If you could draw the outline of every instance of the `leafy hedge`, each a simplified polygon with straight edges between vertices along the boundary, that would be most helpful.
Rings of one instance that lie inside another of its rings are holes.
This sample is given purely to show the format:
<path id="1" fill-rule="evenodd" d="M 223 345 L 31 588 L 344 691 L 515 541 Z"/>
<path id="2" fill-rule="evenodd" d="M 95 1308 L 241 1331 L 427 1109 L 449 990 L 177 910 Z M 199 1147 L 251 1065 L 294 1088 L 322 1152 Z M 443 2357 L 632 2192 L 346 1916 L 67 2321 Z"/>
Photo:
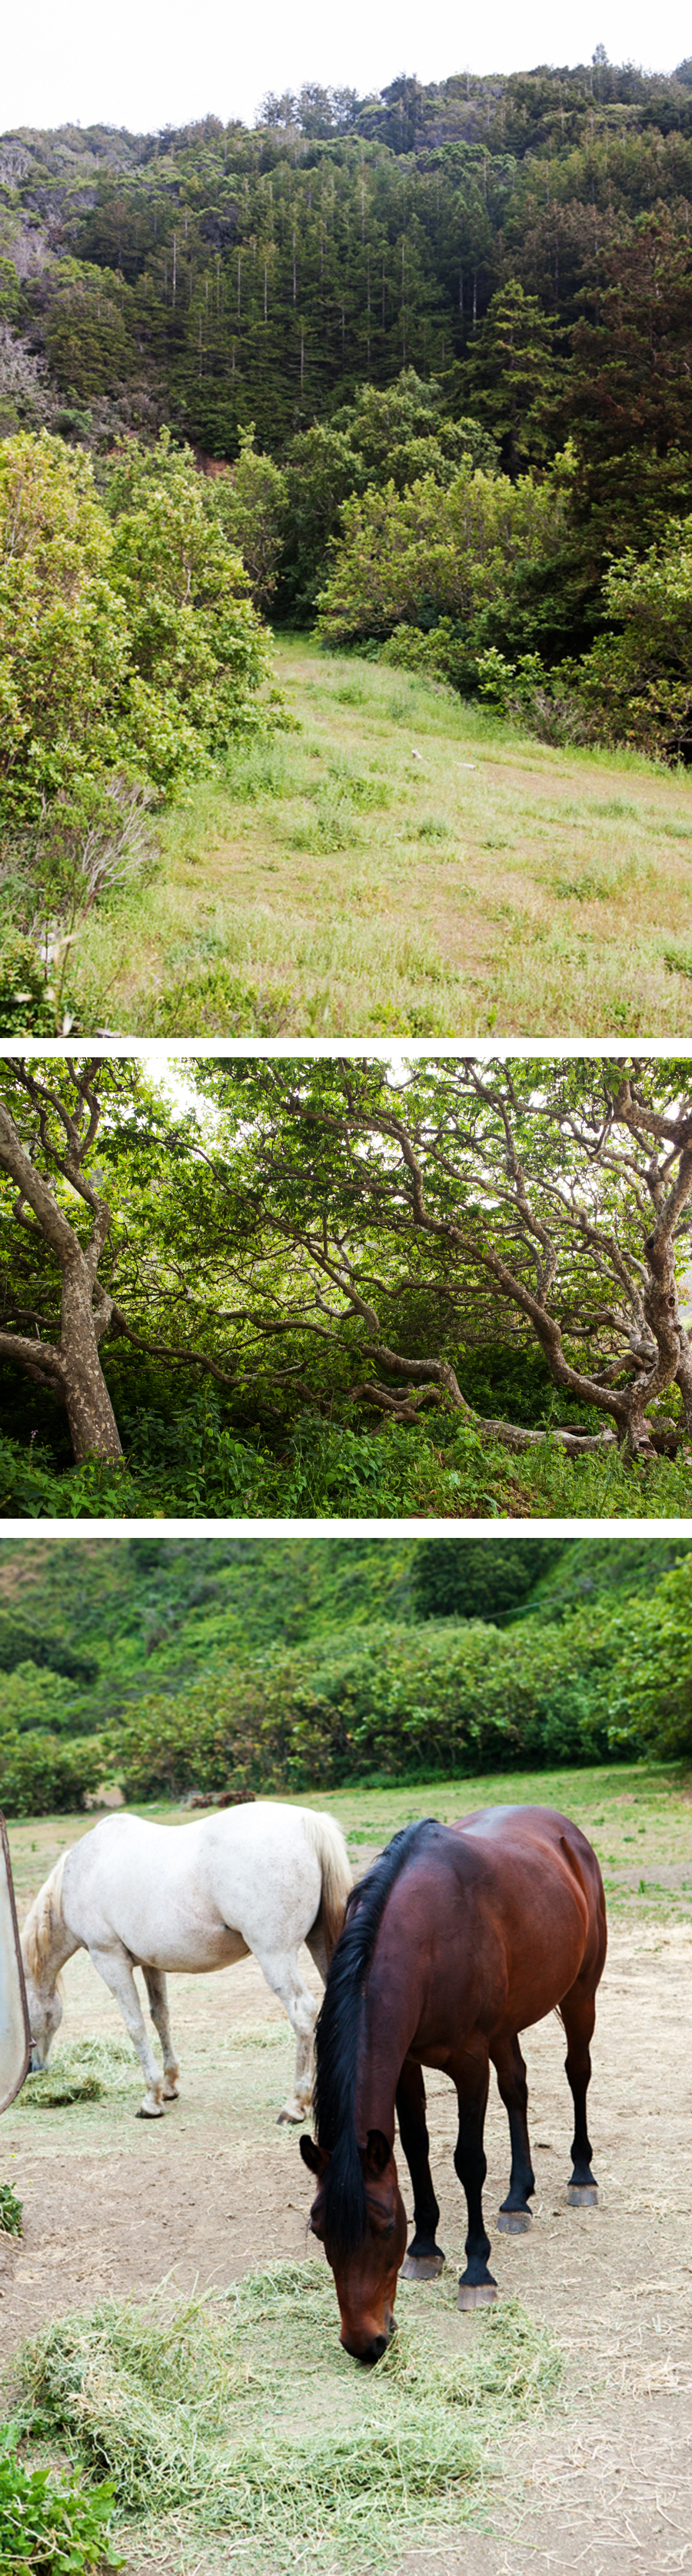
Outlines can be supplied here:
<path id="1" fill-rule="evenodd" d="M 7 1815 L 16 1817 L 48 1813 L 80 1811 L 103 1779 L 105 1766 L 104 1748 L 100 1737 L 85 1737 L 68 1740 L 39 1731 L 6 1736 L 0 1741 L 0 1806 Z"/>
<path id="2" fill-rule="evenodd" d="M 422 1628 L 380 1624 L 333 1641 L 321 1652 L 314 1647 L 256 1655 L 232 1676 L 207 1677 L 173 1702 L 151 1695 L 110 1741 L 111 1757 L 128 1795 L 178 1794 L 189 1788 L 327 1789 L 377 1773 L 397 1777 L 557 1764 L 692 1753 L 692 1558 L 687 1557 L 648 1592 L 623 1602 L 591 1603 L 548 1627 L 528 1620 L 505 1632 L 476 1621 L 427 1623 Z"/>
<path id="3" fill-rule="evenodd" d="M 175 1702 L 151 1695 L 110 1740 L 111 1757 L 128 1796 L 176 1795 L 188 1789 L 332 1787 L 379 1772 L 392 1777 L 458 1769 L 466 1773 L 529 1763 L 600 1760 L 610 1751 L 608 1705 L 611 1674 L 617 1653 L 609 1634 L 613 1622 L 580 1612 L 558 1629 L 503 1634 L 478 1622 L 428 1624 L 424 1629 L 384 1626 L 359 1633 L 317 1657 L 314 1648 L 254 1657 L 239 1674 L 200 1681 Z"/>

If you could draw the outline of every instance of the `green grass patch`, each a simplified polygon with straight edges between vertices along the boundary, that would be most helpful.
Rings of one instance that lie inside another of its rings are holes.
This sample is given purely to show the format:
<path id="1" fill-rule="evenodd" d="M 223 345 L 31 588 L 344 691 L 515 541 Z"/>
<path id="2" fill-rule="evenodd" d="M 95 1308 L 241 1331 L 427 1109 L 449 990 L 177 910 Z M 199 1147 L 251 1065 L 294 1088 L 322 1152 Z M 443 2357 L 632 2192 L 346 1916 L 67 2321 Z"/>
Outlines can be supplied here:
<path id="1" fill-rule="evenodd" d="M 164 2541 L 168 2515 L 201 2533 L 221 2532 L 234 2547 L 246 2542 L 266 2571 L 325 2565 L 324 2553 L 338 2550 L 338 2567 L 369 2564 L 376 2549 L 391 2555 L 433 2526 L 466 2520 L 489 2452 L 510 2425 L 534 2414 L 553 2398 L 560 2379 L 560 2354 L 551 2336 L 511 2299 L 468 2328 L 455 2309 L 456 2278 L 449 2274 L 426 2295 L 426 2324 L 418 2322 L 417 2297 L 401 2288 L 400 2332 L 376 2375 L 361 2373 L 340 2348 L 334 2280 L 324 2264 L 311 2258 L 306 2264 L 281 2263 L 251 2274 L 226 2293 L 169 2304 L 164 2286 L 144 2305 L 109 2303 L 53 2323 L 20 2357 L 27 2420 L 34 2431 L 60 2439 L 91 2474 L 112 2480 L 120 2514 L 143 2516 Z"/>

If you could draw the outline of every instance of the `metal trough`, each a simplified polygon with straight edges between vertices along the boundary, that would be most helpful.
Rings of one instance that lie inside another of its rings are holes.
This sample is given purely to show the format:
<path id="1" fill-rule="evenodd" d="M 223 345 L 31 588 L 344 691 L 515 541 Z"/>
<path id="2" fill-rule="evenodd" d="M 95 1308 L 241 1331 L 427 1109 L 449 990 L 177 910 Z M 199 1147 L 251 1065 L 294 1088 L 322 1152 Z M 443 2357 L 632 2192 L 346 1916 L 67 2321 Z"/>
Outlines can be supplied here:
<path id="1" fill-rule="evenodd" d="M 0 2113 L 7 2108 L 24 2082 L 30 2065 L 31 2041 L 5 1817 L 0 1813 Z"/>

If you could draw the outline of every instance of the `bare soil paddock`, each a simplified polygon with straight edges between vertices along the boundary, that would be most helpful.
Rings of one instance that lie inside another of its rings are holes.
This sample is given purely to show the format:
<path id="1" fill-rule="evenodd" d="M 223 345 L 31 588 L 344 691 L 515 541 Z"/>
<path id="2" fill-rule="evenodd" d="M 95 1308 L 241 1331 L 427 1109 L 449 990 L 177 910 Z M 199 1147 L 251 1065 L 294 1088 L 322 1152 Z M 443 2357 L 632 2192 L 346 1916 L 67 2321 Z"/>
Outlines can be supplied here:
<path id="1" fill-rule="evenodd" d="M 553 2017 L 527 2036 L 532 2136 L 538 2183 L 533 2230 L 529 2237 L 498 2237 L 495 2216 L 508 2180 L 506 2117 L 493 2090 L 488 2114 L 486 2208 L 498 2281 L 556 2334 L 566 2362 L 562 2390 L 548 2415 L 511 2436 L 474 2528 L 403 2557 L 405 2576 L 521 2576 L 527 2571 L 580 2570 L 580 2576 L 625 2576 L 692 2567 L 692 1929 L 688 1921 L 636 1922 L 625 1914 L 615 1924 L 596 2028 L 590 2122 L 601 2201 L 597 2211 L 570 2211 L 566 2204 L 571 2105 L 562 2068 L 564 2038 Z M 24 2200 L 24 2241 L 0 2238 L 0 2347 L 6 2367 L 21 2340 L 49 2318 L 107 2296 L 143 2295 L 165 2277 L 180 2290 L 229 2281 L 270 2258 L 304 2255 L 310 2190 L 294 2131 L 275 2126 L 291 2060 L 292 2038 L 253 1961 L 219 1977 L 171 1980 L 173 2019 L 182 2065 L 182 2099 L 156 2124 L 136 2121 L 140 2071 L 108 2100 L 39 2112 L 19 2100 L 3 2120 L 1 2170 Z M 440 2240 L 457 2263 L 464 2229 L 462 2202 L 452 2165 L 455 2097 L 443 2078 L 432 2077 L 429 2090 L 433 2167 L 442 2211 Z M 83 1956 L 66 1969 L 64 2038 L 123 2035 L 116 2008 Z M 425 2288 L 400 2286 L 399 2299 L 425 2302 Z M 204 2555 L 195 2562 L 200 2571 L 226 2563 Z M 457 2321 L 463 2333 L 476 2331 L 474 2318 Z"/>

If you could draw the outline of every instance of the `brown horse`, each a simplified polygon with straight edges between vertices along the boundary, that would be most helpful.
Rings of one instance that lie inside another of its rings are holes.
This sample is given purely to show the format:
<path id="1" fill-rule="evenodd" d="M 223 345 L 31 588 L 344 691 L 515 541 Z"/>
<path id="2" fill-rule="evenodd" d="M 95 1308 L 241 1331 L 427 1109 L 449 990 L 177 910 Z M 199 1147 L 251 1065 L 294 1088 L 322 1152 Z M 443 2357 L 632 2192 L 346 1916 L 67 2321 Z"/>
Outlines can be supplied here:
<path id="1" fill-rule="evenodd" d="M 404 2270 L 419 2279 L 441 2269 L 445 2259 L 435 2240 L 439 2213 L 429 2168 L 422 2065 L 443 2069 L 455 2084 L 460 2112 L 455 2167 L 468 2203 L 467 2264 L 459 2285 L 459 2306 L 476 2306 L 497 2297 L 481 2207 L 486 2168 L 483 2135 L 491 2058 L 511 2129 L 511 2180 L 499 2225 L 528 2226 L 534 2182 L 528 2133 L 526 2072 L 516 2034 L 558 2007 L 567 2038 L 566 2070 L 574 2102 L 573 2170 L 568 2196 L 575 2203 L 597 2199 L 585 2116 L 596 1993 L 606 1955 L 605 1901 L 597 1856 L 579 1828 L 551 1809 L 523 1806 L 482 1810 L 447 1828 L 431 1818 L 400 1831 L 354 1891 L 331 1965 L 316 2032 L 316 2140 L 300 2138 L 302 2158 L 320 2181 L 310 2218 L 335 2273 L 343 2346 L 361 2361 L 377 2361 L 391 2337 L 397 2275 L 405 2255 L 407 2226 L 394 2157 L 395 2110 L 413 2187 L 415 2228 Z"/>

